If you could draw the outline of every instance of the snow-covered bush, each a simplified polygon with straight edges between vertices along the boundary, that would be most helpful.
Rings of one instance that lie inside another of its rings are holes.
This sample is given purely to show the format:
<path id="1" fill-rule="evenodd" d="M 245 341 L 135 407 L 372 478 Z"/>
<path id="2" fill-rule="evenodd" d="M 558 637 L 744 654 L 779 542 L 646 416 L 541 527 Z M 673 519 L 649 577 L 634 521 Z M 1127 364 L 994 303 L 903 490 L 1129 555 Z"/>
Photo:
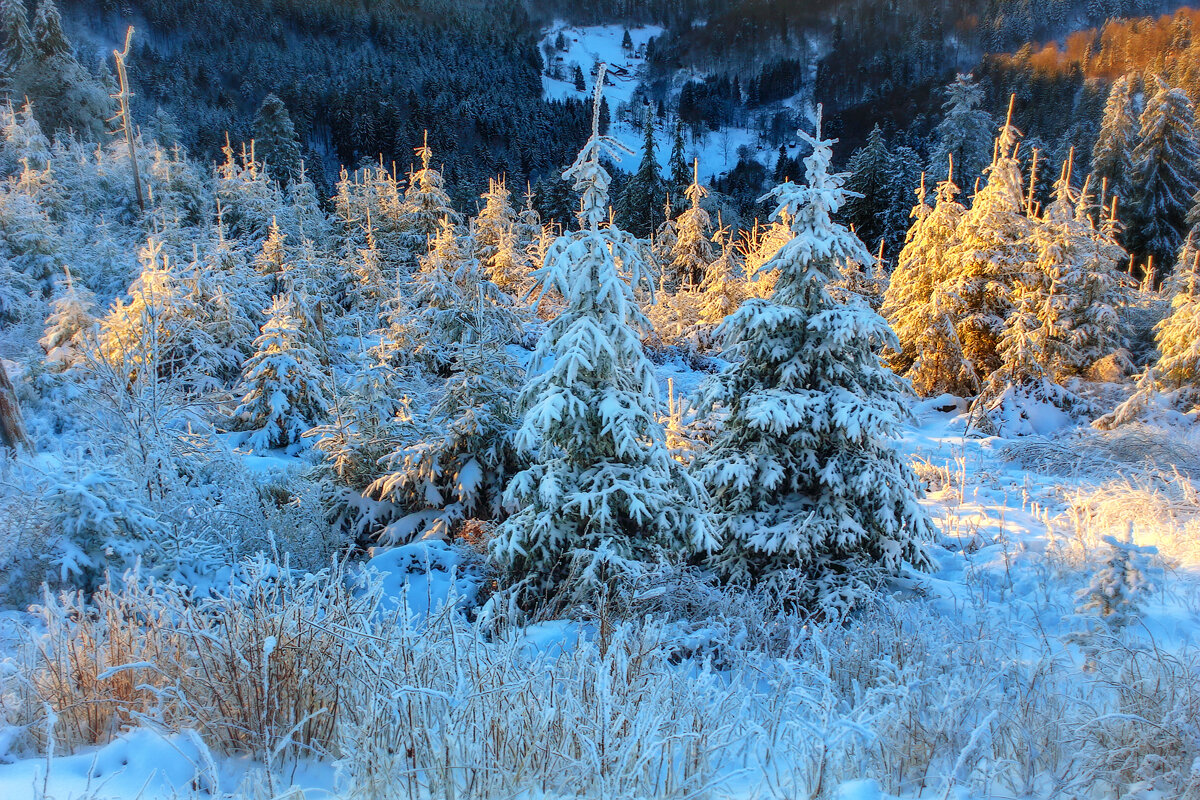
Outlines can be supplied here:
<path id="1" fill-rule="evenodd" d="M 245 364 L 237 392 L 243 398 L 234 413 L 239 428 L 251 432 L 246 443 L 254 450 L 298 446 L 303 434 L 323 418 L 329 406 L 326 378 L 317 355 L 302 327 L 303 321 L 291 295 L 275 296 L 260 336 L 255 340 L 256 352 Z"/>
<path id="2" fill-rule="evenodd" d="M 1098 617 L 1101 624 L 1110 631 L 1117 632 L 1137 619 L 1143 596 L 1153 588 L 1155 574 L 1160 571 L 1153 562 L 1158 548 L 1134 544 L 1132 522 L 1128 533 L 1123 539 L 1108 535 L 1102 537 L 1107 549 L 1100 567 L 1094 573 L 1088 586 L 1081 590 L 1076 610 L 1078 614 Z"/>
<path id="3" fill-rule="evenodd" d="M 61 581 L 87 590 L 95 587 L 108 570 L 119 575 L 140 559 L 152 560 L 158 547 L 155 535 L 163 528 L 153 511 L 137 499 L 137 491 L 132 481 L 107 468 L 73 472 L 50 480 L 41 497 L 48 515 L 49 539 L 43 552 L 59 570 Z"/>

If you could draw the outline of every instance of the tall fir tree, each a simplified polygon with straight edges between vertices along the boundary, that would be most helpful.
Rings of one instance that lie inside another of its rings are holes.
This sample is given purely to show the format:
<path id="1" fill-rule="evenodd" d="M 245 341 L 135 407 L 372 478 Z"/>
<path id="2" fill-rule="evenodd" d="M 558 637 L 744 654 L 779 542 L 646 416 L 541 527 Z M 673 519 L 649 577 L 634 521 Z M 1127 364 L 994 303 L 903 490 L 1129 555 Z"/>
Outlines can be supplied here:
<path id="1" fill-rule="evenodd" d="M 438 233 L 442 220 L 447 219 L 456 224 L 459 216 L 453 209 L 450 198 L 445 189 L 442 173 L 431 166 L 433 153 L 428 144 L 427 132 L 423 144 L 414 150 L 421 163 L 421 168 L 409 175 L 409 186 L 404 195 L 403 212 L 407 229 L 415 239 L 415 244 L 418 248 Z"/>
<path id="2" fill-rule="evenodd" d="M 27 71 L 31 63 L 34 49 L 32 32 L 29 27 L 28 14 L 24 0 L 0 0 L 0 99 L 6 99 L 15 105 L 19 103 L 24 94 L 27 78 Z"/>
<path id="3" fill-rule="evenodd" d="M 507 232 L 514 232 L 518 222 L 516 211 L 513 206 L 510 193 L 504 179 L 490 179 L 487 192 L 481 198 L 484 204 L 478 215 L 471 220 L 470 229 L 476 255 L 487 272 L 492 273 L 502 239 Z"/>
<path id="4" fill-rule="evenodd" d="M 954 299 L 956 324 L 964 354 L 979 377 L 984 379 L 1000 366 L 999 341 L 1005 329 L 1005 322 L 1013 306 L 1012 289 L 1033 267 L 1035 259 L 1031 243 L 1032 226 L 1029 218 L 1024 176 L 1017 156 L 1021 135 L 1011 122 L 1013 109 L 1011 105 L 1008 120 L 1002 127 L 995 149 L 995 158 L 987 170 L 987 183 L 975 196 L 973 204 L 960 223 L 953 247 L 947 255 L 949 260 L 947 290 Z"/>
<path id="5" fill-rule="evenodd" d="M 77 61 L 62 28 L 61 18 L 53 0 L 40 0 L 32 25 L 33 55 L 22 90 L 34 103 L 34 110 L 46 131 L 55 132 L 69 129 L 86 138 L 95 139 L 104 134 L 106 121 L 111 115 L 109 97 L 99 84 Z"/>
<path id="6" fill-rule="evenodd" d="M 946 88 L 947 100 L 944 106 L 946 115 L 935 131 L 935 140 L 930 153 L 930 163 L 926 173 L 933 175 L 940 174 L 952 155 L 960 174 L 968 177 L 981 174 L 991 160 L 990 145 L 994 123 L 990 115 L 980 107 L 983 100 L 983 92 L 969 74 L 959 74 L 955 82 Z"/>
<path id="7" fill-rule="evenodd" d="M 681 212 L 688 207 L 687 188 L 693 181 L 693 171 L 686 160 L 685 149 L 684 128 L 681 120 L 676 119 L 673 136 L 672 149 L 668 165 L 668 170 L 670 174 L 668 189 L 669 198 L 676 213 Z"/>
<path id="8" fill-rule="evenodd" d="M 1103 228 L 1097 228 L 1086 212 L 1090 202 L 1087 187 L 1080 195 L 1071 187 L 1071 164 L 1069 160 L 1063 167 L 1053 202 L 1041 219 L 1035 221 L 1034 244 L 1037 262 L 1024 291 L 1034 296 L 1042 340 L 1042 364 L 1049 379 L 1062 385 L 1069 378 L 1083 375 L 1101 359 L 1116 355 L 1126 369 L 1131 366 L 1124 357 L 1125 341 L 1118 309 L 1125 300 L 1126 278 L 1119 269 L 1128 254 Z"/>
<path id="9" fill-rule="evenodd" d="M 882 241 L 889 247 L 899 245 L 907 226 L 897 224 L 897 204 L 910 202 L 912 187 L 908 182 L 911 165 L 902 163 L 884 136 L 881 128 L 877 124 L 868 137 L 867 143 L 853 153 L 847 168 L 851 176 L 847 181 L 847 189 L 860 197 L 852 197 L 843 211 L 843 218 L 868 247 L 877 249 Z"/>
<path id="10" fill-rule="evenodd" d="M 816 135 L 799 134 L 814 149 L 805 161 L 807 185 L 784 183 L 769 193 L 776 203 L 775 219 L 789 219 L 793 236 L 762 269 L 778 274 L 771 299 L 750 299 L 720 327 L 731 364 L 702 387 L 698 407 L 702 414 L 722 413 L 725 420 L 710 449 L 696 460 L 695 469 L 712 494 L 724 547 L 712 557 L 712 566 L 726 581 L 766 585 L 790 602 L 835 616 L 862 602 L 884 577 L 902 572 L 906 562 L 920 569 L 930 565 L 923 543 L 933 529 L 919 502 L 920 483 L 892 445 L 904 415 L 902 383 L 877 360 L 876 343 L 897 344 L 885 321 L 863 304 L 839 305 L 827 290 L 845 262 L 872 263 L 864 244 L 832 218 L 846 203 L 845 175 L 831 174 L 832 142 L 821 137 L 819 120 Z"/>
<path id="11" fill-rule="evenodd" d="M 270 170 L 272 175 L 286 185 L 301 176 L 301 160 L 300 144 L 293 122 L 283 101 L 273 93 L 269 93 L 260 105 L 253 122 L 253 128 L 257 154 Z"/>
<path id="12" fill-rule="evenodd" d="M 700 202 L 708 195 L 708 190 L 699 183 L 698 160 L 693 165 L 693 177 L 684 194 L 689 206 L 675 221 L 675 240 L 670 252 L 669 274 L 676 285 L 697 288 L 704 280 L 708 265 L 716 258 L 712 244 L 711 218 Z"/>
<path id="13" fill-rule="evenodd" d="M 946 255 L 954 246 L 959 226 L 966 212 L 957 199 L 959 189 L 952 179 L 953 167 L 945 180 L 938 184 L 934 206 L 927 205 L 924 184 L 918 189 L 918 203 L 911 212 L 914 222 L 885 293 L 881 312 L 892 326 L 900 346 L 898 350 L 885 352 L 887 363 L 898 374 L 905 375 L 919 395 L 928 396 L 944 393 L 971 394 L 978 388 L 978 380 L 970 363 L 964 357 L 953 317 L 953 304 L 945 287 L 949 277 Z"/>
<path id="14" fill-rule="evenodd" d="M 639 336 L 649 327 L 635 300 L 632 284 L 655 288 L 638 240 L 618 227 L 600 227 L 607 217 L 609 175 L 600 164 L 603 155 L 618 152 L 619 144 L 599 133 L 599 105 L 605 70 L 602 64 L 596 84 L 591 138 L 565 176 L 581 191 L 580 230 L 555 240 L 538 275 L 544 292 L 558 291 L 567 306 L 549 325 L 532 360 L 531 377 L 520 399 L 525 415 L 515 441 L 522 452 L 535 453 L 532 466 L 515 476 L 506 491 L 506 501 L 517 511 L 498 528 L 491 549 L 507 584 L 514 584 L 527 604 L 559 591 L 574 596 L 594 594 L 603 584 L 667 554 L 688 554 L 707 551 L 715 546 L 702 489 L 670 456 L 657 415 L 657 383 Z M 552 364 L 538 371 L 551 353 L 557 354 Z"/>
<path id="15" fill-rule="evenodd" d="M 1097 187 L 1107 187 L 1107 194 L 1119 196 L 1125 204 L 1133 199 L 1131 190 L 1133 155 L 1137 142 L 1141 112 L 1133 77 L 1127 74 L 1116 79 L 1111 86 L 1102 119 L 1100 131 L 1092 152 L 1092 171 Z M 1100 204 L 1107 205 L 1107 197 L 1101 197 Z"/>
<path id="16" fill-rule="evenodd" d="M 1131 248 L 1153 258 L 1158 264 L 1165 266 L 1171 263 L 1186 235 L 1186 218 L 1193 198 L 1200 189 L 1200 135 L 1197 130 L 1195 107 L 1185 91 L 1168 86 L 1159 76 L 1153 76 L 1151 84 L 1152 92 L 1141 118 L 1138 144 L 1133 153 L 1132 180 L 1135 187 L 1135 220 L 1130 229 Z"/>
<path id="17" fill-rule="evenodd" d="M 656 151 L 654 121 L 647 107 L 644 120 L 644 137 L 642 159 L 638 170 L 628 182 L 615 207 L 617 222 L 624 229 L 640 238 L 647 237 L 661 226 L 665 220 L 664 208 L 666 192 L 666 186 L 661 176 Z"/>

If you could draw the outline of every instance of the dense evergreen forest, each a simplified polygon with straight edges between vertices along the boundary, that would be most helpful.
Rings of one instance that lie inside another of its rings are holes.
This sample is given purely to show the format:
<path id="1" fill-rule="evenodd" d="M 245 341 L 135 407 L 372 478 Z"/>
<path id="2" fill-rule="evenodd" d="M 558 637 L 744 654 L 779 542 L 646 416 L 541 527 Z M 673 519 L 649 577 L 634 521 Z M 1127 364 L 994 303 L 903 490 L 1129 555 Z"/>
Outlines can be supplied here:
<path id="1" fill-rule="evenodd" d="M 456 192 L 485 185 L 487 178 L 505 171 L 516 186 L 570 160 L 572 148 L 586 128 L 586 112 L 578 105 L 542 101 L 537 33 L 520 2 L 436 0 L 372 3 L 271 1 L 178 3 L 135 0 L 117 3 L 70 0 L 61 4 L 68 28 L 81 46 L 80 61 L 90 68 L 98 65 L 93 51 L 104 56 L 131 22 L 140 27 L 129 69 L 136 86 L 135 113 L 148 124 L 163 110 L 162 140 L 178 139 L 200 158 L 217 158 L 226 130 L 236 143 L 254 136 L 253 118 L 263 99 L 272 92 L 285 102 L 315 178 L 332 181 L 340 164 L 352 169 L 364 162 L 397 162 L 402 171 L 410 165 L 412 150 L 427 130 Z"/>
<path id="2" fill-rule="evenodd" d="M 445 0 L 370 3 L 269 1 L 177 3 L 154 0 L 65 0 L 60 5 L 78 62 L 108 87 L 111 83 L 110 49 L 122 40 L 127 23 L 139 27 L 129 68 L 135 90 L 132 106 L 140 123 L 164 142 L 178 141 L 197 157 L 216 160 L 227 132 L 235 143 L 254 137 L 254 113 L 269 93 L 282 99 L 299 136 L 310 173 L 324 191 L 337 177 L 338 169 L 379 161 L 408 168 L 411 150 L 428 130 L 458 203 L 466 203 L 496 174 L 505 173 L 515 187 L 561 171 L 586 125 L 586 112 L 577 101 L 547 102 L 541 96 L 538 27 L 552 19 L 658 24 L 666 30 L 648 46 L 647 98 L 699 129 L 744 122 L 748 115 L 776 144 L 797 126 L 794 114 L 776 104 L 802 90 L 827 105 L 829 130 L 851 148 L 859 146 L 877 121 L 890 133 L 901 127 L 920 151 L 937 115 L 912 111 L 937 105 L 936 91 L 959 70 L 976 69 L 985 53 L 1015 51 L 1027 42 L 1063 35 L 1114 16 L 1144 14 L 1166 7 L 1156 0 L 1052 1 L 1050 13 L 1041 13 L 1031 2 L 897 3 L 674 0 L 655 2 L 452 2 Z M 704 69 L 710 76 L 678 89 L 671 79 L 681 67 Z M 1005 100 L 989 90 L 988 101 L 994 115 Z M 1041 116 L 1037 103 L 1024 105 L 1022 114 Z"/>

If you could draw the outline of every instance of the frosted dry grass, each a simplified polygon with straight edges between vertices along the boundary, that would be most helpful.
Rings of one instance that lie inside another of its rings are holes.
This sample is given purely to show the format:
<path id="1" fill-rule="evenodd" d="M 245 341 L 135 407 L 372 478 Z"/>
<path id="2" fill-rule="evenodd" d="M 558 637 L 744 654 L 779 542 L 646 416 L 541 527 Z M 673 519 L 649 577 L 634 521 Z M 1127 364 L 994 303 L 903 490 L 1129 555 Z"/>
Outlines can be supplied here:
<path id="1" fill-rule="evenodd" d="M 1200 494 L 1191 479 L 1176 471 L 1157 475 L 1120 478 L 1095 487 L 1082 488 L 1071 492 L 1065 498 L 1068 506 L 1063 525 L 1074 544 L 1077 563 L 1082 563 L 1099 544 L 1103 535 L 1125 536 L 1131 525 L 1134 543 L 1157 547 L 1167 566 L 1200 567 Z"/>
<path id="2" fill-rule="evenodd" d="M 1200 475 L 1200 431 L 1182 432 L 1139 423 L 1121 426 L 1111 431 L 1081 429 L 1069 436 L 1054 439 L 1037 437 L 1030 437 L 1005 444 L 1000 451 L 1001 457 L 1028 470 L 1047 475 L 1102 477 L 1118 474 L 1134 476 L 1147 474 L 1179 472 Z"/>
<path id="3" fill-rule="evenodd" d="M 297 585 L 267 569 L 242 594 L 206 605 L 172 589 L 133 582 L 90 609 L 59 600 L 46 606 L 47 632 L 17 674 L 7 674 L 6 698 L 21 697 L 26 730 L 34 740 L 48 727 L 44 709 L 53 709 L 56 752 L 110 739 L 129 724 L 197 732 L 217 753 L 246 753 L 265 767 L 253 775 L 256 796 L 275 797 L 286 791 L 290 765 L 311 757 L 335 762 L 344 798 L 432 798 L 532 796 L 722 798 L 753 788 L 763 798 L 828 798 L 841 780 L 872 776 L 895 795 L 945 797 L 960 789 L 984 796 L 1100 797 L 1107 788 L 1153 783 L 1192 798 L 1191 764 L 1200 754 L 1197 659 L 1112 640 L 1102 645 L 1092 676 L 1083 679 L 1063 652 L 1033 652 L 995 618 L 947 617 L 919 603 L 886 600 L 840 628 L 791 625 L 786 639 L 737 636 L 720 644 L 725 667 L 714 666 L 674 622 L 599 616 L 579 644 L 562 652 L 533 648 L 518 627 L 487 630 L 445 611 L 418 627 L 381 608 L 371 583 L 347 592 L 344 574 Z M 709 633 L 709 642 L 748 628 L 729 620 Z M 725 610 L 727 617 L 752 604 L 742 596 Z"/>

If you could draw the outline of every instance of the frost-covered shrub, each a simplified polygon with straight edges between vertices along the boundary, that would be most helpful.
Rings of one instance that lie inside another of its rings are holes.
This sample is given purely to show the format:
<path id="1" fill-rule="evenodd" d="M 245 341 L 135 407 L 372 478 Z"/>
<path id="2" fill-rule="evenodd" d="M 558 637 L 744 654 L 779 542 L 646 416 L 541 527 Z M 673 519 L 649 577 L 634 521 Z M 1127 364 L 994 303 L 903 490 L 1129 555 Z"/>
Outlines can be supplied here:
<path id="1" fill-rule="evenodd" d="M 135 484 L 110 468 L 70 471 L 61 477 L 51 479 L 41 496 L 49 518 L 49 539 L 44 552 L 59 571 L 60 580 L 86 589 L 97 585 L 106 570 L 119 574 L 142 558 L 154 559 L 157 548 L 155 536 L 163 527 L 151 509 L 138 499 Z"/>
<path id="2" fill-rule="evenodd" d="M 245 363 L 237 391 L 242 400 L 234 413 L 239 428 L 251 432 L 246 442 L 254 450 L 287 447 L 295 449 L 304 433 L 322 419 L 329 405 L 327 383 L 319 358 L 303 328 L 302 319 L 294 298 L 289 294 L 275 297 L 259 336 L 255 341 L 256 353 Z"/>
<path id="3" fill-rule="evenodd" d="M 1079 594 L 1078 613 L 1096 615 L 1109 629 L 1118 630 L 1134 621 L 1139 613 L 1142 597 L 1153 588 L 1154 575 L 1159 571 L 1154 564 L 1157 548 L 1150 546 L 1139 546 L 1133 542 L 1131 522 L 1129 535 L 1123 539 L 1107 535 L 1102 538 L 1108 549 L 1101 566 L 1092 576 L 1090 584 Z"/>
<path id="4" fill-rule="evenodd" d="M 57 716 L 53 735 L 65 746 L 106 742 L 139 714 L 149 714 L 171 730 L 200 730 L 208 744 L 228 752 L 249 752 L 269 766 L 294 753 L 335 754 L 333 734 L 344 709 L 338 702 L 354 680 L 369 680 L 371 666 L 351 654 L 394 623 L 392 615 L 378 615 L 379 585 L 353 581 L 341 570 L 327 570 L 302 577 L 262 558 L 239 564 L 230 583 L 198 598 L 187 586 L 133 575 L 119 586 L 105 585 L 90 602 L 75 594 L 47 595 L 40 610 L 47 634 L 27 669 L 38 702 Z"/>
<path id="5" fill-rule="evenodd" d="M 293 568 L 318 571 L 328 566 L 350 543 L 341 529 L 328 523 L 321 497 L 322 485 L 298 468 L 261 475 L 250 472 L 238 458 L 215 447 L 198 460 L 187 481 L 167 496 L 165 505 L 176 524 L 171 533 L 172 548 L 186 554 L 173 560 L 167 573 L 189 583 L 205 583 L 227 572 L 232 566 L 261 552 L 289 563 Z"/>
<path id="6" fill-rule="evenodd" d="M 1178 653 L 1106 639 L 1096 661 L 1095 683 L 1114 699 L 1085 718 L 1083 747 L 1090 757 L 1087 770 L 1098 784 L 1129 792 L 1128 797 L 1167 797 L 1189 800 L 1200 798 L 1200 684 L 1200 657 L 1193 647 Z"/>

